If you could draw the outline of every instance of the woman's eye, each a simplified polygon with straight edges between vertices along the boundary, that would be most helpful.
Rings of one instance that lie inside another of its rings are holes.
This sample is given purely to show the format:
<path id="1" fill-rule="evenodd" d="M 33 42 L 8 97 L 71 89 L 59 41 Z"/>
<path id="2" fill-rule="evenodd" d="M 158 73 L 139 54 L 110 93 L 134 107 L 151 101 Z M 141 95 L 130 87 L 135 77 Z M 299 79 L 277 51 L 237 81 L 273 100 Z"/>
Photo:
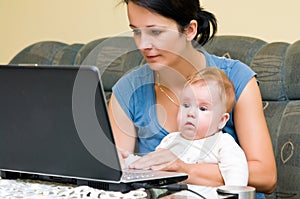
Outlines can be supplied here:
<path id="1" fill-rule="evenodd" d="M 200 111 L 207 111 L 207 108 L 202 106 L 203 107 L 199 107 Z"/>
<path id="2" fill-rule="evenodd" d="M 152 34 L 154 35 L 158 35 L 162 33 L 162 31 L 160 30 L 151 30 Z"/>
<path id="3" fill-rule="evenodd" d="M 140 35 L 141 34 L 141 30 L 137 29 L 133 29 L 132 31 L 134 35 Z"/>

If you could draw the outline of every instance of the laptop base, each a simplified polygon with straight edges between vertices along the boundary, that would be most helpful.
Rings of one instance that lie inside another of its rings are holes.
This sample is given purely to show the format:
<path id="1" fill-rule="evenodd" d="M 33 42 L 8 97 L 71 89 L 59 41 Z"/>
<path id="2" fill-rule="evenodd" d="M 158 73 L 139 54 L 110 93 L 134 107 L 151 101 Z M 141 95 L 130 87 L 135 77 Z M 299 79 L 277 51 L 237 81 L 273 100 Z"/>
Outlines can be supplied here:
<path id="1" fill-rule="evenodd" d="M 88 186 L 94 188 L 103 190 L 108 191 L 118 191 L 124 193 L 128 192 L 134 189 L 130 186 L 130 184 L 120 183 L 112 183 L 102 182 L 98 181 L 98 182 L 94 181 L 84 180 L 71 178 L 52 176 L 48 176 L 36 174 L 32 174 L 16 172 L 8 171 L 1 171 L 1 178 L 4 179 L 13 179 L 11 180 L 20 179 L 27 179 L 31 180 L 44 181 L 68 185 Z"/>
<path id="2" fill-rule="evenodd" d="M 52 176 L 48 176 L 39 174 L 19 173 L 21 172 L 11 171 L 5 171 L 1 170 L 1 178 L 4 179 L 27 179 L 40 181 L 44 181 L 63 184 L 68 185 L 87 186 L 98 189 L 108 191 L 116 191 L 124 193 L 137 189 L 137 187 L 133 185 L 137 183 L 124 183 L 120 182 L 120 183 L 107 182 L 97 181 L 93 181 L 81 179 L 70 178 L 64 177 Z M 166 179 L 158 179 L 150 181 L 144 182 L 142 181 L 138 183 L 143 184 L 147 187 L 151 187 L 164 186 L 164 185 L 177 183 L 186 179 L 188 177 L 186 176 L 182 176 L 182 178 L 179 177 L 169 178 L 166 183 Z"/>

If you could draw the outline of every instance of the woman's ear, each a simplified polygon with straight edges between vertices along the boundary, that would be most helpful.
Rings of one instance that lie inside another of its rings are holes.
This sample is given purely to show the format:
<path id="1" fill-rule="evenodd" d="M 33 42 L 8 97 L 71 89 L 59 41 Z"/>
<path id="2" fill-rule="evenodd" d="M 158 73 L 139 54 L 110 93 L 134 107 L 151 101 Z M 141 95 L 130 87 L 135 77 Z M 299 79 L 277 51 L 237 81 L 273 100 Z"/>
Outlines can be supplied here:
<path id="1" fill-rule="evenodd" d="M 186 37 L 188 41 L 192 41 L 196 35 L 197 33 L 198 24 L 196 20 L 191 20 L 189 24 L 185 29 L 185 31 Z"/>
<path id="2" fill-rule="evenodd" d="M 220 130 L 223 129 L 223 128 L 226 124 L 230 117 L 229 113 L 224 113 L 221 118 L 219 122 L 219 125 L 218 126 Z"/>

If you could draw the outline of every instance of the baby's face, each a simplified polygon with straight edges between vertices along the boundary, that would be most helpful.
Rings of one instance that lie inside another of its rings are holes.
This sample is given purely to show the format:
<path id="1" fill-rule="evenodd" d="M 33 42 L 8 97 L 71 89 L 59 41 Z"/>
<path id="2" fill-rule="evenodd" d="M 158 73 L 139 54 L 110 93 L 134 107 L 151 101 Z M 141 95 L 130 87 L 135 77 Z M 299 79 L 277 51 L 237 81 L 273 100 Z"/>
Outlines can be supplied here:
<path id="1" fill-rule="evenodd" d="M 177 119 L 179 127 L 179 130 L 184 138 L 189 139 L 199 139 L 210 136 L 219 131 L 222 118 L 224 114 L 224 106 L 218 94 L 218 88 L 215 82 L 209 82 L 206 84 L 203 82 L 198 82 L 187 86 L 184 88 L 180 102 L 180 107 Z"/>

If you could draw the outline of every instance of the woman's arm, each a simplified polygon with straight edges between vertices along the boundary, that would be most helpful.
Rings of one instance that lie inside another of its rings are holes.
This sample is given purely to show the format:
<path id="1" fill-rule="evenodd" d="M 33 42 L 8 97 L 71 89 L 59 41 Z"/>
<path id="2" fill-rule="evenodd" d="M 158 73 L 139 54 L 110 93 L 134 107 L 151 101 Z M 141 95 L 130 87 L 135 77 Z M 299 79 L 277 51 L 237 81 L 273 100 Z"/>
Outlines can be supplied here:
<path id="1" fill-rule="evenodd" d="M 114 137 L 118 150 L 122 152 L 134 153 L 134 151 L 136 140 L 136 133 L 135 128 L 133 123 L 128 117 L 125 113 L 116 99 L 115 95 L 113 94 L 112 93 L 110 100 L 108 108 L 108 111 L 112 128 L 114 136 Z"/>
<path id="2" fill-rule="evenodd" d="M 129 168 L 138 169 L 147 169 L 160 170 L 173 171 L 180 172 L 188 174 L 188 179 L 184 182 L 191 184 L 206 186 L 219 186 L 224 185 L 224 183 L 218 164 L 201 163 L 199 164 L 188 164 L 179 159 L 178 157 L 169 150 L 160 148 L 155 151 L 148 154 L 142 157 L 136 161 L 129 165 Z"/>
<path id="3" fill-rule="evenodd" d="M 224 181 L 219 168 L 218 164 L 210 163 L 191 164 L 187 164 L 183 162 L 171 165 L 173 167 L 175 166 L 179 168 L 170 168 L 167 170 L 172 170 L 182 172 L 188 174 L 188 175 L 189 176 L 185 183 L 192 184 L 206 186 L 213 186 L 215 187 L 224 185 Z"/>
<path id="4" fill-rule="evenodd" d="M 275 188 L 277 180 L 275 159 L 271 141 L 269 133 L 264 115 L 262 101 L 260 91 L 255 78 L 252 78 L 248 83 L 241 94 L 238 100 L 234 110 L 234 122 L 236 131 L 241 147 L 244 151 L 248 162 L 249 174 L 249 185 L 255 187 L 256 187 L 257 191 L 267 193 L 271 193 Z"/>

